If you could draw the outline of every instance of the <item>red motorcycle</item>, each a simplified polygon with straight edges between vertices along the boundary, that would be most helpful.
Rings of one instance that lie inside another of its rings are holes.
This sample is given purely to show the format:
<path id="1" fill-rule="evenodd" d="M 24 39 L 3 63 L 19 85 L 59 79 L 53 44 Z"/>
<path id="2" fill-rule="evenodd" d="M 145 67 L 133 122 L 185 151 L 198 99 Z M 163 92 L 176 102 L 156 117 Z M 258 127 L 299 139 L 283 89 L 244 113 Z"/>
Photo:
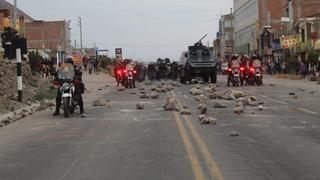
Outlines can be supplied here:
<path id="1" fill-rule="evenodd" d="M 246 84 L 254 85 L 256 83 L 258 86 L 263 85 L 262 78 L 262 69 L 258 67 L 250 67 L 249 69 L 249 73 L 247 79 Z"/>

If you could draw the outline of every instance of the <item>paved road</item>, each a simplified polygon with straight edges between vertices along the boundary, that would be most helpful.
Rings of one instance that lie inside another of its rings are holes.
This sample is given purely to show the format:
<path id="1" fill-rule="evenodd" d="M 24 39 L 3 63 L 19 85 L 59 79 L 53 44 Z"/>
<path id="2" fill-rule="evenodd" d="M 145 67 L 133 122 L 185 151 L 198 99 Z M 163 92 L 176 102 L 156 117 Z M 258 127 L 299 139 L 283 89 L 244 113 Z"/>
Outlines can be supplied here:
<path id="1" fill-rule="evenodd" d="M 85 76 L 88 90 L 85 98 L 88 118 L 82 120 L 77 114 L 67 120 L 62 117 L 52 117 L 49 109 L 0 129 L 0 180 L 7 180 L 107 180 L 151 180 L 204 179 L 233 180 L 320 180 L 320 140 L 319 104 L 320 94 L 319 86 L 302 81 L 275 80 L 271 78 L 266 78 L 264 87 L 226 88 L 223 76 L 218 79 L 219 90 L 242 89 L 250 95 L 255 95 L 265 102 L 266 111 L 257 111 L 257 107 L 248 107 L 243 115 L 237 115 L 232 112 L 235 102 L 231 101 L 221 101 L 229 106 L 225 109 L 213 109 L 212 105 L 216 100 L 209 100 L 209 113 L 218 119 L 218 125 L 200 125 L 197 119 L 198 112 L 196 108 L 198 104 L 188 92 L 192 85 L 182 86 L 169 93 L 163 93 L 158 100 L 141 100 L 138 95 L 133 95 L 129 92 L 141 93 L 138 89 L 118 92 L 114 85 L 113 80 L 103 75 L 96 76 Z M 192 116 L 182 116 L 175 112 L 164 112 L 161 107 L 168 96 L 175 96 L 181 104 L 186 105 L 192 110 Z M 92 107 L 91 104 L 95 99 L 110 100 L 109 107 Z M 135 110 L 136 103 L 142 101 L 146 104 L 146 110 Z M 240 137 L 230 137 L 231 130 L 240 132 Z M 298 99 L 289 96 L 289 92 L 294 92 L 298 95 Z M 276 86 L 269 86 L 270 82 Z M 112 86 L 106 88 L 107 83 Z M 317 91 L 311 95 L 310 91 Z M 152 92 L 147 89 L 147 93 Z"/>

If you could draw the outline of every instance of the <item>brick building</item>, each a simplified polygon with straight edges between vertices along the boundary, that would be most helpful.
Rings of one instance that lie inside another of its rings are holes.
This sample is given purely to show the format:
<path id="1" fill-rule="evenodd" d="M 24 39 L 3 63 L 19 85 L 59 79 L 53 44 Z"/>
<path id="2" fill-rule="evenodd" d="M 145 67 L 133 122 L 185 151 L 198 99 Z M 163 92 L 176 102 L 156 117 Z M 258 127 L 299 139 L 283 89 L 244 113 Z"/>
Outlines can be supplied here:
<path id="1" fill-rule="evenodd" d="M 26 23 L 25 32 L 26 30 L 26 36 L 29 50 L 30 49 L 41 49 L 60 50 L 69 53 L 71 52 L 70 25 L 70 23 L 66 21 L 36 21 L 32 22 Z"/>
<path id="2" fill-rule="evenodd" d="M 235 53 L 246 53 L 256 51 L 264 51 L 264 47 L 261 47 L 261 35 L 264 31 L 265 27 L 272 27 L 272 34 L 275 34 L 277 39 L 278 30 L 279 30 L 281 26 L 281 18 L 283 15 L 283 0 L 234 0 L 234 21 L 235 43 Z M 271 30 L 268 31 L 271 32 Z"/>

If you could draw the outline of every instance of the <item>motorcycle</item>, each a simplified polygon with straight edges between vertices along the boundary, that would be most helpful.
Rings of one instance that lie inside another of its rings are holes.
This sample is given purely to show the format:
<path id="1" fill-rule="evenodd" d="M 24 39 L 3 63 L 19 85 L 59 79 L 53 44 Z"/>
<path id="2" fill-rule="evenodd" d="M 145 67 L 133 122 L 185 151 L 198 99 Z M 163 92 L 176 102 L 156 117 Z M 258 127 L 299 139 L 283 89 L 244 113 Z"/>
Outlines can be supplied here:
<path id="1" fill-rule="evenodd" d="M 137 73 L 135 70 L 124 70 L 124 73 L 126 73 L 126 79 L 125 88 L 133 88 L 137 87 L 135 85 L 135 78 L 137 77 L 135 77 Z"/>
<path id="2" fill-rule="evenodd" d="M 124 79 L 125 75 L 124 71 L 119 69 L 117 72 L 116 77 L 117 82 L 117 86 L 121 85 L 119 84 L 124 85 Z"/>
<path id="3" fill-rule="evenodd" d="M 240 80 L 241 86 L 243 86 L 245 79 L 246 81 L 246 75 L 247 77 L 246 72 L 246 68 L 242 66 L 240 68 Z"/>
<path id="4" fill-rule="evenodd" d="M 255 67 L 250 67 L 249 72 L 249 74 L 247 78 L 247 82 L 246 84 L 254 85 L 256 83 L 258 86 L 263 85 L 262 78 L 262 73 L 260 69 L 261 68 Z"/>
<path id="5" fill-rule="evenodd" d="M 237 68 L 232 68 L 234 69 L 228 68 L 228 73 L 229 73 L 227 85 L 229 88 L 230 84 L 230 81 L 233 85 L 234 86 L 239 87 L 239 83 L 240 79 L 239 69 Z"/>
<path id="6" fill-rule="evenodd" d="M 58 73 L 58 81 L 54 82 L 54 86 L 55 85 L 60 89 L 61 95 L 61 109 L 62 107 L 64 113 L 64 117 L 68 118 L 71 114 L 73 114 L 75 109 L 78 104 L 79 106 L 79 97 L 76 92 L 76 86 L 80 86 L 82 81 L 78 80 L 73 80 L 75 75 L 75 70 L 73 66 L 71 65 L 64 65 L 59 68 Z"/>

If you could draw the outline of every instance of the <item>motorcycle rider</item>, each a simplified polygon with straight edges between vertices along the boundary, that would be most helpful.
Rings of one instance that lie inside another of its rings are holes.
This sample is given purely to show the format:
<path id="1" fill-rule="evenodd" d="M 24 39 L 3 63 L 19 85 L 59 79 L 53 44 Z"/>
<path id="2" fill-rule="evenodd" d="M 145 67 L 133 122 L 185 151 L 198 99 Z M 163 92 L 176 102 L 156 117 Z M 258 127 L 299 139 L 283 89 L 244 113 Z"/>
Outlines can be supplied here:
<path id="1" fill-rule="evenodd" d="M 260 70 L 261 74 L 261 78 L 263 78 L 262 73 L 262 63 L 258 55 L 254 54 L 253 54 L 251 58 L 252 61 L 250 62 L 252 62 L 251 67 L 254 67 L 252 68 L 257 69 L 258 68 Z"/>
<path id="2" fill-rule="evenodd" d="M 81 117 L 85 118 L 86 116 L 85 111 L 84 113 L 84 108 L 82 94 L 84 90 L 84 85 L 82 82 L 82 72 L 80 68 L 74 65 L 73 57 L 71 56 L 67 56 L 65 59 L 64 63 L 69 64 L 70 64 L 74 67 L 75 71 L 75 75 L 74 80 L 80 80 L 81 82 L 81 86 L 75 86 L 75 92 L 79 98 L 79 104 Z M 61 93 L 60 88 L 57 89 L 56 104 L 56 109 L 53 115 L 53 116 L 57 116 L 60 114 L 61 100 Z M 56 72 L 54 81 L 59 81 L 58 72 Z"/>
<path id="3" fill-rule="evenodd" d="M 239 68 L 240 66 L 240 62 L 237 55 L 232 55 L 232 56 L 228 64 L 228 69 L 231 69 L 231 71 L 228 71 L 228 82 L 230 82 L 231 78 L 233 72 L 232 72 L 235 68 Z"/>

